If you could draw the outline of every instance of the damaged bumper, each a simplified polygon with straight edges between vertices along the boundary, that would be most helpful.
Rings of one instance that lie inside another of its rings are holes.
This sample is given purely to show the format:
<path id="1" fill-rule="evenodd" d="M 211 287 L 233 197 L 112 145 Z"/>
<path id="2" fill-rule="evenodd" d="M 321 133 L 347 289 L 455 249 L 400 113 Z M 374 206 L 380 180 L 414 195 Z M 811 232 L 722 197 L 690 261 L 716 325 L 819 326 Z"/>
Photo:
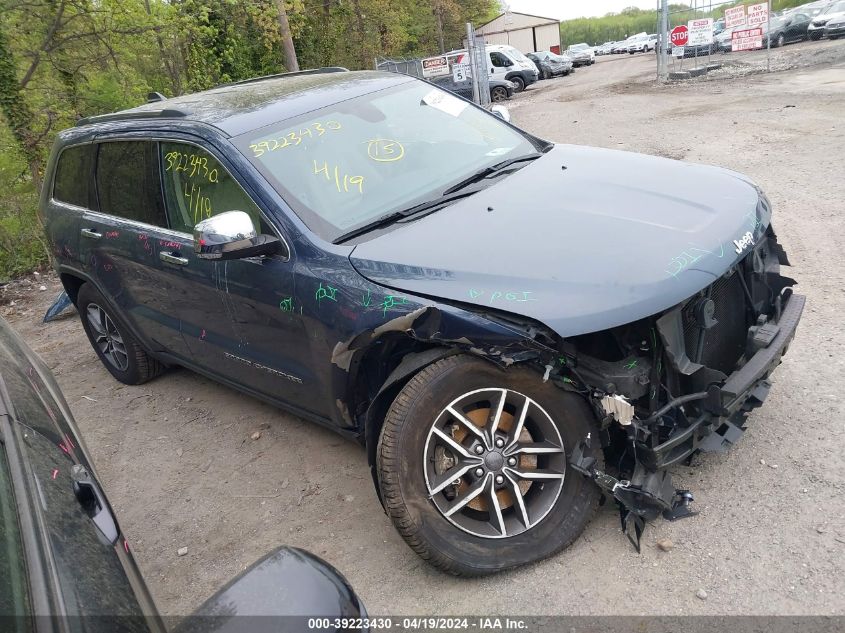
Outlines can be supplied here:
<path id="1" fill-rule="evenodd" d="M 784 307 L 779 320 L 768 329 L 773 336 L 767 346 L 760 349 L 739 369 L 730 375 L 722 386 L 713 385 L 706 391 L 696 395 L 704 410 L 686 427 L 679 428 L 665 441 L 653 448 L 641 442 L 637 445 L 638 457 L 645 466 L 651 469 L 662 469 L 682 461 L 698 450 L 709 452 L 721 452 L 734 443 L 743 433 L 742 422 L 746 414 L 761 405 L 768 394 L 770 385 L 767 378 L 780 362 L 795 334 L 805 303 L 805 296 L 792 294 Z"/>
<path id="2" fill-rule="evenodd" d="M 750 254 L 707 287 L 683 303 L 653 319 L 611 332 L 624 358 L 604 358 L 579 353 L 577 372 L 602 422 L 600 438 L 586 438 L 570 453 L 570 466 L 592 480 L 619 503 L 623 528 L 637 548 L 645 522 L 661 515 L 671 520 L 691 515 L 689 491 L 674 488 L 668 468 L 687 460 L 696 452 L 724 452 L 742 436 L 747 415 L 764 402 L 771 385 L 768 380 L 794 338 L 805 304 L 805 297 L 791 291 L 795 281 L 780 274 L 780 264 L 790 264 L 771 229 Z M 614 466 L 613 475 L 598 469 L 585 447 L 600 439 L 607 463 Z M 594 340 L 586 340 L 586 349 L 600 349 Z"/>

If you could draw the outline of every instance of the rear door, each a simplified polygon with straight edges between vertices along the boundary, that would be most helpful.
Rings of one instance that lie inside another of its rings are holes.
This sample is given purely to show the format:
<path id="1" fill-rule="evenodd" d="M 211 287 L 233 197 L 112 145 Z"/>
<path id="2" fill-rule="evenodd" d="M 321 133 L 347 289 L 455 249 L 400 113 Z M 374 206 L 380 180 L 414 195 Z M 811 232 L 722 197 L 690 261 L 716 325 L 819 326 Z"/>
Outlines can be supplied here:
<path id="1" fill-rule="evenodd" d="M 180 324 L 171 307 L 174 299 L 183 296 L 186 290 L 179 249 L 170 247 L 175 235 L 168 227 L 161 188 L 158 157 L 158 143 L 153 141 L 114 137 L 98 139 L 95 178 L 99 210 L 86 212 L 81 219 L 79 244 L 84 269 L 123 319 L 151 351 L 169 353 L 179 359 L 189 359 L 190 354 L 181 333 Z M 163 253 L 173 254 L 174 264 Z"/>

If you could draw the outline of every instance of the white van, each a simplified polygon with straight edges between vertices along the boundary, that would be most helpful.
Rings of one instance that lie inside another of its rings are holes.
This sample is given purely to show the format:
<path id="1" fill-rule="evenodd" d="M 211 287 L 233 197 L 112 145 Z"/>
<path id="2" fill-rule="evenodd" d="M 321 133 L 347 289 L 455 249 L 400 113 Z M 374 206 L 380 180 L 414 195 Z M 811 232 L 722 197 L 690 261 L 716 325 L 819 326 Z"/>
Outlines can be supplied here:
<path id="1" fill-rule="evenodd" d="M 520 92 L 527 86 L 536 82 L 539 77 L 539 72 L 535 64 L 516 48 L 508 45 L 486 45 L 489 79 L 496 80 L 507 80 L 513 83 L 515 92 Z M 468 52 L 464 49 L 449 52 L 446 55 L 450 65 L 463 62 Z"/>

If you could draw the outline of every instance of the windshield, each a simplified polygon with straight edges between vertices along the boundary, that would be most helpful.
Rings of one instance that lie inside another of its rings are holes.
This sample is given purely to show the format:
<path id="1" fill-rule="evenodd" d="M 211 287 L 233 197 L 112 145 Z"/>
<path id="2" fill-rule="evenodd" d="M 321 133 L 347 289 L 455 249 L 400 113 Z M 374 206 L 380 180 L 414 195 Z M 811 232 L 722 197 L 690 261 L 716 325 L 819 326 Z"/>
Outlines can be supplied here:
<path id="1" fill-rule="evenodd" d="M 537 152 L 536 143 L 492 115 L 459 98 L 423 82 L 413 81 L 396 87 L 347 100 L 313 111 L 302 117 L 288 120 L 242 135 L 235 139 L 236 146 L 263 174 L 309 228 L 328 242 L 385 215 L 441 195 L 446 189 L 480 170 L 511 158 Z"/>
<path id="2" fill-rule="evenodd" d="M 845 0 L 829 6 L 824 10 L 823 14 L 828 14 L 840 12 L 845 12 Z"/>

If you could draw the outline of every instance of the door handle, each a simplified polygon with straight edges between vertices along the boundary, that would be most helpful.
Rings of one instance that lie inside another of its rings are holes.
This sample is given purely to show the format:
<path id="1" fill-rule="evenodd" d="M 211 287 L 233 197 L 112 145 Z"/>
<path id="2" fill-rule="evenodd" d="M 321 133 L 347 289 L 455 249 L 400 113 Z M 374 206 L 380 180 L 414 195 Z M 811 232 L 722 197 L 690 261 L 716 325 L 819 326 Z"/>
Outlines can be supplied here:
<path id="1" fill-rule="evenodd" d="M 118 531 L 116 522 L 107 505 L 104 497 L 98 485 L 82 464 L 75 464 L 71 470 L 71 476 L 74 494 L 86 513 L 109 542 L 113 544 L 118 540 Z"/>
<path id="2" fill-rule="evenodd" d="M 99 239 L 103 236 L 101 233 L 97 232 L 93 229 L 85 228 L 81 229 L 81 236 L 91 239 Z"/>
<path id="3" fill-rule="evenodd" d="M 186 258 L 181 257 L 173 253 L 167 252 L 160 252 L 159 255 L 160 260 L 166 263 L 183 266 L 187 265 L 190 261 Z"/>

